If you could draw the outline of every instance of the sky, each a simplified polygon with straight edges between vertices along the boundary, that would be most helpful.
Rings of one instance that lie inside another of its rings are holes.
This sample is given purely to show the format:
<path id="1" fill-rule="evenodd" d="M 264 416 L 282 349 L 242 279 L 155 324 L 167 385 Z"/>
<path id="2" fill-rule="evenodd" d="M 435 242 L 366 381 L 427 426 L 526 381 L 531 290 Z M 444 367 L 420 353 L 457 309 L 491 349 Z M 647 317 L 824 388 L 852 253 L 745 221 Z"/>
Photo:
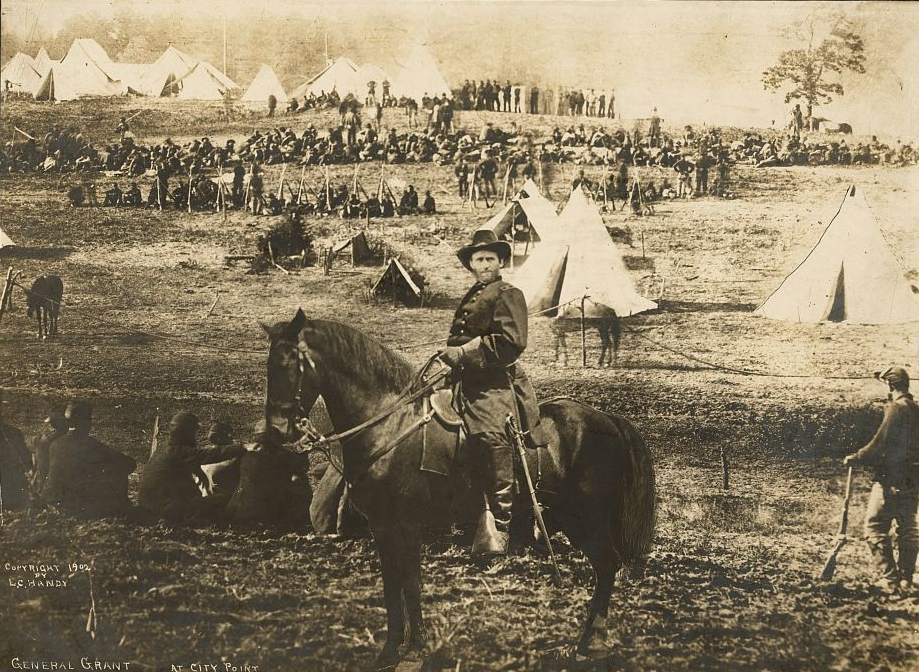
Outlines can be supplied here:
<path id="1" fill-rule="evenodd" d="M 404 27 L 405 45 L 388 45 L 382 61 L 406 50 L 410 41 L 426 42 L 448 81 L 456 84 L 480 71 L 483 63 L 500 64 L 509 78 L 537 71 L 544 85 L 566 84 L 615 90 L 617 103 L 624 118 L 648 117 L 655 106 L 663 118 L 765 126 L 786 124 L 790 110 L 780 93 L 764 92 L 760 77 L 782 51 L 799 45 L 784 37 L 781 29 L 815 11 L 838 10 L 864 22 L 868 75 L 843 78 L 847 94 L 819 112 L 820 116 L 851 123 L 856 131 L 919 141 L 919 2 L 837 2 L 549 1 L 502 1 L 486 2 L 417 0 L 397 2 L 296 2 L 285 0 L 4 0 L 2 7 L 3 28 L 25 36 L 39 24 L 52 33 L 74 15 L 93 11 L 108 17 L 124 7 L 142 13 L 195 9 L 219 18 L 224 13 L 253 20 L 297 16 L 313 21 L 344 17 L 371 10 L 383 20 Z"/>

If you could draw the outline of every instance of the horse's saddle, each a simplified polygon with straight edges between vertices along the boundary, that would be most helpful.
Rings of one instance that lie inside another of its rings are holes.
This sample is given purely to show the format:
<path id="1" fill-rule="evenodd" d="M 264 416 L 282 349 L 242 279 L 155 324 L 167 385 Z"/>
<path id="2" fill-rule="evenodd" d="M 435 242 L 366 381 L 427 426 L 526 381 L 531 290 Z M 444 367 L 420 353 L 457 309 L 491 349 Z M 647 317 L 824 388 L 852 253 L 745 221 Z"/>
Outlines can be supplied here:
<path id="1" fill-rule="evenodd" d="M 458 452 L 465 443 L 464 423 L 454 405 L 455 394 L 453 388 L 445 387 L 433 391 L 430 396 L 424 398 L 425 412 L 430 412 L 446 430 L 455 433 L 456 437 L 455 441 L 441 442 L 430 442 L 426 440 L 427 425 L 422 426 L 423 438 L 423 445 L 421 470 L 428 471 L 442 475 L 448 475 L 455 467 Z"/>
<path id="2" fill-rule="evenodd" d="M 431 407 L 437 418 L 449 427 L 462 427 L 463 421 L 453 404 L 454 398 L 454 393 L 452 388 L 445 388 L 434 391 L 429 400 Z"/>

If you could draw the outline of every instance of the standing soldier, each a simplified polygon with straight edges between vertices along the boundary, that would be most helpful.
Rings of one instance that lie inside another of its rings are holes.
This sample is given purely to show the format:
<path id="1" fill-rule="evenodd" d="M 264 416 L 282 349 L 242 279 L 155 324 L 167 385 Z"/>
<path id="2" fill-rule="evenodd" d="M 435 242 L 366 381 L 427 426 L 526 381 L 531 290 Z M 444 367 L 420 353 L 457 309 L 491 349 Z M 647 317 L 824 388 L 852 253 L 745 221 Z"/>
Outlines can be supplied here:
<path id="1" fill-rule="evenodd" d="M 538 86 L 534 85 L 530 90 L 530 105 L 529 114 L 539 114 L 539 91 Z"/>
<path id="2" fill-rule="evenodd" d="M 919 503 L 919 408 L 909 391 L 909 376 L 903 368 L 894 366 L 875 373 L 875 377 L 889 386 L 889 399 L 881 426 L 867 445 L 845 458 L 844 465 L 864 464 L 873 468 L 873 483 L 867 506 L 865 520 L 865 534 L 875 568 L 880 574 L 880 579 L 876 585 L 889 595 L 898 591 L 915 594 L 916 588 L 912 581 L 919 550 L 919 528 L 917 524 L 917 507 Z M 897 522 L 898 560 L 894 561 L 892 541 L 889 534 L 892 520 Z"/>
<path id="3" fill-rule="evenodd" d="M 509 414 L 515 416 L 521 429 L 529 432 L 528 443 L 538 445 L 543 439 L 535 393 L 522 367 L 516 362 L 527 346 L 527 307 L 522 291 L 501 279 L 500 271 L 511 257 L 511 246 L 505 241 L 500 241 L 490 229 L 476 230 L 471 244 L 458 250 L 457 256 L 464 267 L 475 276 L 476 282 L 463 298 L 455 313 L 446 348 L 440 352 L 440 359 L 452 368 L 460 388 L 459 397 L 477 479 L 484 492 L 485 507 L 481 514 L 472 550 L 473 556 L 489 558 L 506 554 L 514 488 L 513 450 L 507 433 L 506 420 Z"/>
<path id="4" fill-rule="evenodd" d="M 465 201 L 468 193 L 468 183 L 469 169 L 468 165 L 461 156 L 457 161 L 456 165 L 454 169 L 454 173 L 458 181 L 458 194 L 459 198 Z"/>
<path id="5" fill-rule="evenodd" d="M 128 124 L 124 116 L 121 116 L 118 125 L 115 130 L 119 135 L 121 141 L 124 141 L 125 137 L 129 130 Z"/>
<path id="6" fill-rule="evenodd" d="M 268 105 L 268 117 L 270 118 L 274 117 L 277 104 L 277 97 L 273 94 L 269 94 L 267 101 Z"/>

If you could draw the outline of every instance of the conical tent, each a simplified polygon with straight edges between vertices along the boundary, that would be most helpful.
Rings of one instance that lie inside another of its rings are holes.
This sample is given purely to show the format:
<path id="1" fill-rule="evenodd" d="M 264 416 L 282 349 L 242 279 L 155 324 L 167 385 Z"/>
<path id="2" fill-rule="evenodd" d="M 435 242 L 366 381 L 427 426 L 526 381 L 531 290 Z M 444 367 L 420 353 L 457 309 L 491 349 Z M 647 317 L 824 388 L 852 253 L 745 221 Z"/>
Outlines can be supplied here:
<path id="1" fill-rule="evenodd" d="M 36 55 L 34 59 L 34 66 L 38 73 L 43 76 L 50 68 L 54 62 L 50 57 L 47 51 L 44 47 L 41 47 Z"/>
<path id="2" fill-rule="evenodd" d="M 178 87 L 177 82 L 189 74 L 197 65 L 199 60 L 170 45 L 165 51 L 147 70 L 144 74 L 142 84 L 142 92 L 147 95 L 158 96 L 169 96 L 178 94 Z"/>
<path id="3" fill-rule="evenodd" d="M 288 100 L 287 94 L 273 69 L 267 65 L 262 65 L 246 92 L 242 97 L 242 101 L 265 103 L 270 95 L 274 95 L 277 101 L 282 102 Z"/>
<path id="4" fill-rule="evenodd" d="M 396 97 L 408 97 L 420 102 L 425 94 L 432 97 L 446 94 L 449 98 L 452 94 L 451 89 L 440 73 L 435 61 L 425 46 L 419 44 L 415 46 L 407 60 L 402 63 L 402 69 L 396 76 L 392 83 L 391 90 L 392 95 Z"/>
<path id="5" fill-rule="evenodd" d="M 587 316 L 602 316 L 607 308 L 614 309 L 619 316 L 626 316 L 657 308 L 657 304 L 638 294 L 617 247 L 610 238 L 597 208 L 579 186 L 573 190 L 565 209 L 558 215 L 558 227 L 543 232 L 543 241 L 514 276 L 513 282 L 525 294 L 530 311 L 546 311 L 559 317 L 579 317 L 581 298 L 586 296 L 585 309 Z M 556 311 L 550 310 L 556 306 L 562 306 Z"/>
<path id="6" fill-rule="evenodd" d="M 189 74 L 177 83 L 179 89 L 177 97 L 181 99 L 202 100 L 222 100 L 227 92 L 238 89 L 236 84 L 208 62 L 200 61 Z"/>
<path id="7" fill-rule="evenodd" d="M 342 56 L 330 64 L 317 75 L 298 87 L 291 93 L 291 97 L 302 97 L 311 94 L 318 96 L 324 93 L 328 94 L 335 90 L 342 99 L 350 93 L 361 99 L 366 90 L 366 82 L 361 82 L 358 73 L 358 67 L 349 59 Z"/>
<path id="8" fill-rule="evenodd" d="M 805 258 L 755 312 L 768 318 L 811 323 L 826 321 L 871 324 L 899 323 L 919 320 L 919 297 L 906 279 L 902 268 L 884 237 L 861 189 L 851 185 L 847 191 L 840 209 L 825 230 L 815 246 Z"/>
<path id="9" fill-rule="evenodd" d="M 0 249 L 8 247 L 12 247 L 16 245 L 5 233 L 1 228 L 0 231 Z"/>
<path id="10" fill-rule="evenodd" d="M 126 85 L 109 74 L 106 68 L 112 65 L 104 51 L 94 40 L 79 39 L 75 41 L 65 58 L 59 63 L 53 63 L 34 90 L 35 100 L 71 100 L 86 96 L 113 96 L 126 94 L 129 90 Z M 96 55 L 103 59 L 102 63 L 95 60 Z"/>
<path id="11" fill-rule="evenodd" d="M 558 218 L 554 205 L 540 193 L 537 186 L 532 180 L 528 179 L 518 193 L 495 215 L 479 228 L 492 230 L 498 238 L 527 240 L 531 243 L 539 242 L 542 238 L 539 231 L 546 230 L 558 230 Z"/>
<path id="12" fill-rule="evenodd" d="M 4 90 L 23 93 L 32 93 L 41 80 L 41 75 L 35 66 L 34 60 L 26 54 L 19 52 L 0 70 L 0 83 Z M 7 90 L 7 81 L 10 85 Z"/>

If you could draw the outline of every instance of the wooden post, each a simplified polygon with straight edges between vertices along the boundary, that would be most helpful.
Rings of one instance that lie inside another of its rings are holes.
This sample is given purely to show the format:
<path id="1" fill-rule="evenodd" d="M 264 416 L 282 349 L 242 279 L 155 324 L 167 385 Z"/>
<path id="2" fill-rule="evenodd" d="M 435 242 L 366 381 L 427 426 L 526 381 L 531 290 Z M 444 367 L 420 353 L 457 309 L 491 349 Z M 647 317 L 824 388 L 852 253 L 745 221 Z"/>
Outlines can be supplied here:
<path id="1" fill-rule="evenodd" d="M 0 297 L 0 320 L 2 320 L 2 316 L 5 310 L 10 297 L 13 285 L 12 282 L 13 272 L 13 268 L 9 267 L 2 294 Z"/>
<path id="2" fill-rule="evenodd" d="M 188 212 L 191 213 L 192 211 L 191 199 L 192 187 L 192 172 L 194 164 L 192 160 L 189 167 L 189 174 L 188 197 Z"/>
<path id="3" fill-rule="evenodd" d="M 586 317 L 585 306 L 588 296 L 584 295 L 581 300 L 581 334 L 582 356 L 582 367 L 586 369 Z"/>
<path id="4" fill-rule="evenodd" d="M 158 446 L 158 441 L 159 421 L 160 419 L 158 415 L 155 418 L 152 435 L 150 456 L 152 456 L 156 451 Z"/>

